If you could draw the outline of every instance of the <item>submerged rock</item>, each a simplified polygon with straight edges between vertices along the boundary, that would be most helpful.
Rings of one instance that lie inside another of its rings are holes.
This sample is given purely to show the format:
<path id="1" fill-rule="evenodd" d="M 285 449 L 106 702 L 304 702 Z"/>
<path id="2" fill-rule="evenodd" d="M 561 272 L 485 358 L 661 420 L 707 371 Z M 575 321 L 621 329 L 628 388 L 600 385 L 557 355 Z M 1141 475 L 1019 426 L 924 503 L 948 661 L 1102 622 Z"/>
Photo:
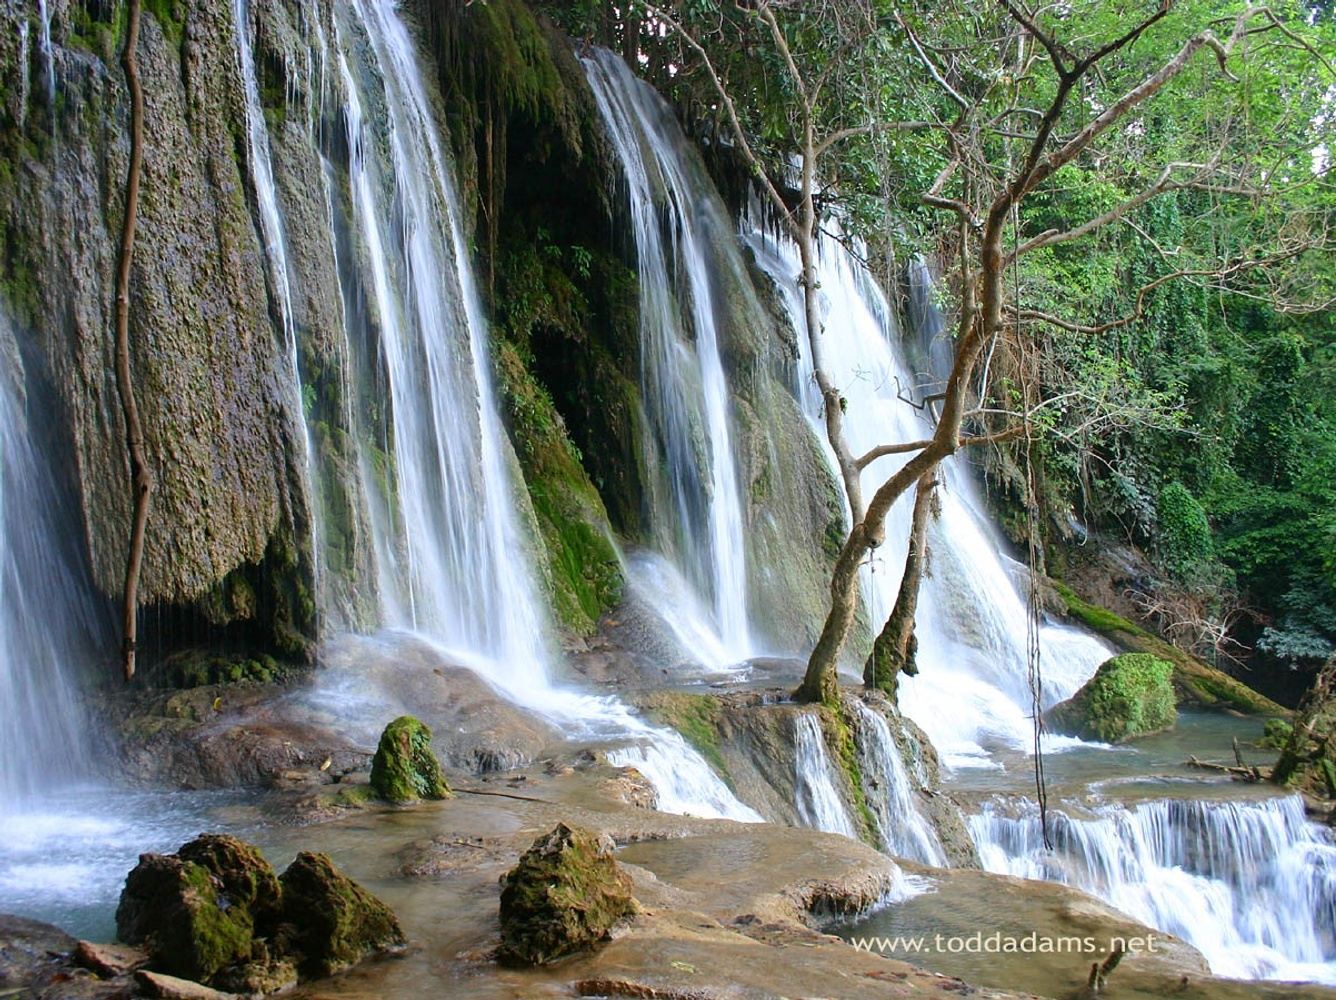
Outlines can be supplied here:
<path id="1" fill-rule="evenodd" d="M 1115 743 L 1172 728 L 1176 720 L 1176 701 L 1172 681 L 1174 670 L 1173 664 L 1149 654 L 1131 653 L 1113 657 L 1102 664 L 1094 676 L 1070 699 L 1050 709 L 1045 718 L 1054 731 L 1088 740 Z"/>
<path id="2" fill-rule="evenodd" d="M 296 952 L 298 968 L 307 977 L 328 975 L 353 965 L 372 954 L 405 945 L 405 938 L 397 918 L 385 904 L 336 869 L 327 854 L 302 852 L 281 876 L 285 930 L 280 936 L 284 952 Z"/>
<path id="3" fill-rule="evenodd" d="M 431 749 L 431 730 L 417 718 L 405 715 L 388 724 L 382 734 L 372 765 L 371 786 L 377 796 L 389 802 L 403 803 L 426 799 L 444 799 L 453 795 L 441 773 L 440 765 Z"/>
<path id="4" fill-rule="evenodd" d="M 541 965 L 594 946 L 610 937 L 610 929 L 619 921 L 636 913 L 638 908 L 631 894 L 632 881 L 619 867 L 607 844 L 588 831 L 572 828 L 563 823 L 534 842 L 515 867 L 503 877 L 500 903 L 501 945 L 497 958 L 509 964 Z"/>

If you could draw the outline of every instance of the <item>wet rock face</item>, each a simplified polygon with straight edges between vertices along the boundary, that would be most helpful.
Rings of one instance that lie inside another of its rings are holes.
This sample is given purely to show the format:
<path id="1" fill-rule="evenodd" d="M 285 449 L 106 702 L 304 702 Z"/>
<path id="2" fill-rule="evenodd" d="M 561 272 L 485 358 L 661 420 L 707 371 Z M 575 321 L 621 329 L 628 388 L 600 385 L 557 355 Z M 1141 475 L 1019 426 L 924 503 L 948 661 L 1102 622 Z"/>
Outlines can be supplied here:
<path id="1" fill-rule="evenodd" d="M 508 964 L 542 965 L 578 951 L 589 949 L 608 939 L 613 925 L 638 911 L 631 893 L 632 883 L 611 854 L 611 845 L 585 830 L 573 829 L 563 823 L 534 842 L 515 867 L 503 877 L 500 905 L 502 940 L 497 959 Z"/>
<path id="2" fill-rule="evenodd" d="M 441 773 L 440 766 L 431 748 L 431 730 L 413 716 L 402 716 L 387 725 L 381 737 L 377 751 L 372 761 L 371 786 L 377 796 L 389 802 L 406 803 L 424 799 L 445 799 L 452 794 Z"/>
<path id="3" fill-rule="evenodd" d="M 279 935 L 283 950 L 295 952 L 298 966 L 304 976 L 314 977 L 328 975 L 353 965 L 372 954 L 402 946 L 406 939 L 395 915 L 379 900 L 335 868 L 326 854 L 302 852 L 282 875 L 285 926 Z"/>
<path id="4" fill-rule="evenodd" d="M 280 877 L 254 847 L 227 835 L 204 835 L 183 846 L 175 855 L 144 854 L 127 879 L 116 914 L 118 937 L 127 944 L 144 946 L 154 969 L 195 982 L 253 995 L 273 992 L 295 983 L 299 976 L 318 977 L 346 968 L 371 954 L 403 945 L 405 938 L 394 914 L 381 902 L 335 868 L 326 855 L 302 853 Z"/>
<path id="5" fill-rule="evenodd" d="M 1071 699 L 1051 708 L 1044 718 L 1054 731 L 1100 742 L 1116 743 L 1172 728 L 1176 718 L 1176 702 L 1172 679 L 1174 671 L 1172 664 L 1148 654 L 1124 654 L 1107 660 L 1090 680 Z"/>

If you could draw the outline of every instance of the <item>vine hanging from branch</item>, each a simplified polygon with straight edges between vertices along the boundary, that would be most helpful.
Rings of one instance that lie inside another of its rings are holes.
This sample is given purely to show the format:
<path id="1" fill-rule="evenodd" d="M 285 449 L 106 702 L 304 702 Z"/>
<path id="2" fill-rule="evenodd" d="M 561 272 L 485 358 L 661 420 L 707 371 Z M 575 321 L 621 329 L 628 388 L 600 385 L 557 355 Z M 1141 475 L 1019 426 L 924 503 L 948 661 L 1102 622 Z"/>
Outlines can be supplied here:
<path id="1" fill-rule="evenodd" d="M 133 507 L 123 592 L 122 668 L 126 682 L 133 678 L 136 668 L 138 590 L 153 481 L 146 460 L 143 430 L 132 378 L 129 341 L 130 281 L 136 229 L 143 154 L 143 93 L 138 71 L 137 52 L 142 0 L 129 0 L 126 36 L 121 59 L 130 99 L 130 155 L 125 187 L 124 210 L 118 259 L 115 301 L 115 367 L 117 387 L 125 423 Z"/>

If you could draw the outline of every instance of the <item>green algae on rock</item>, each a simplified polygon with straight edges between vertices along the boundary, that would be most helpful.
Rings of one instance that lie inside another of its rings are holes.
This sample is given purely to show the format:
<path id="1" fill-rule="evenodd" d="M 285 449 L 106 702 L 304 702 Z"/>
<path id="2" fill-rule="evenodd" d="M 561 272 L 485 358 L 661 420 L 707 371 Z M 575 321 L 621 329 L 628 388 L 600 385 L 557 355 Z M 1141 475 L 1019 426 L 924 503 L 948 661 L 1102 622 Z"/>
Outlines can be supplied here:
<path id="1" fill-rule="evenodd" d="M 445 799 L 453 795 L 442 775 L 439 764 L 430 746 L 431 730 L 419 720 L 406 714 L 386 725 L 372 762 L 371 787 L 378 797 L 390 802 L 405 803 L 426 799 Z"/>
<path id="2" fill-rule="evenodd" d="M 278 881 L 272 868 L 255 849 L 233 837 L 205 835 L 183 846 L 177 855 L 144 854 L 127 878 L 116 913 L 117 934 L 122 943 L 146 946 L 157 969 L 202 983 L 208 981 L 227 966 L 250 960 L 256 934 L 256 916 L 266 921 L 277 915 Z"/>
<path id="3" fill-rule="evenodd" d="M 508 964 L 541 965 L 595 946 L 609 938 L 611 928 L 619 921 L 636 913 L 638 908 L 631 894 L 632 881 L 619 867 L 609 847 L 591 832 L 561 824 L 534 842 L 515 867 L 503 877 L 500 903 L 501 943 L 497 958 Z"/>
<path id="4" fill-rule="evenodd" d="M 1113 657 L 1103 663 L 1094 676 L 1070 699 L 1049 710 L 1045 720 L 1058 732 L 1100 742 L 1116 743 L 1172 728 L 1176 719 L 1176 703 L 1172 679 L 1174 672 L 1173 664 L 1148 654 L 1132 653 Z"/>
<path id="5" fill-rule="evenodd" d="M 324 854 L 301 853 L 280 878 L 256 848 L 234 837 L 205 834 L 182 846 L 176 855 L 145 854 L 127 878 L 116 915 L 118 937 L 125 943 L 144 946 L 153 968 L 195 982 L 251 994 L 273 992 L 304 978 L 323 976 L 351 966 L 371 954 L 401 946 L 405 939 L 396 917 L 384 904 L 340 872 Z"/>
<path id="6" fill-rule="evenodd" d="M 304 978 L 329 975 L 353 965 L 372 954 L 404 946 L 406 940 L 397 918 L 385 904 L 336 869 L 328 855 L 302 851 L 282 875 L 284 925 L 279 937 L 282 953 L 297 956 L 297 965 Z"/>

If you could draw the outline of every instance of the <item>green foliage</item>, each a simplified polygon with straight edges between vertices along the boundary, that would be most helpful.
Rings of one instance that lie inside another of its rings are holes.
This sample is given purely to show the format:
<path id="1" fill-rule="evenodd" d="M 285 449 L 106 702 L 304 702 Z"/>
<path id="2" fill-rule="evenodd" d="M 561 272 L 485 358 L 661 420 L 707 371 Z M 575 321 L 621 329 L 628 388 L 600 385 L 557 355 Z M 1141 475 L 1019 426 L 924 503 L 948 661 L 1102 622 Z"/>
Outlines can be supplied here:
<path id="1" fill-rule="evenodd" d="M 1194 496 L 1179 482 L 1175 481 L 1165 485 L 1161 490 L 1156 504 L 1157 528 L 1157 550 L 1161 563 L 1176 579 L 1187 582 L 1202 581 L 1210 574 L 1214 558 L 1214 546 L 1212 532 L 1204 509 Z"/>
<path id="2" fill-rule="evenodd" d="M 1173 664 L 1147 654 L 1131 653 L 1111 658 L 1100 667 L 1096 674 L 1073 698 L 1049 711 L 1046 719 L 1056 730 L 1086 739 L 1115 743 L 1173 727 L 1176 716 L 1176 699 L 1171 681 L 1174 671 Z"/>
<path id="3" fill-rule="evenodd" d="M 1279 750 L 1283 750 L 1291 741 L 1293 734 L 1293 725 L 1286 719 L 1270 719 L 1265 723 L 1261 743 L 1263 747 Z"/>

